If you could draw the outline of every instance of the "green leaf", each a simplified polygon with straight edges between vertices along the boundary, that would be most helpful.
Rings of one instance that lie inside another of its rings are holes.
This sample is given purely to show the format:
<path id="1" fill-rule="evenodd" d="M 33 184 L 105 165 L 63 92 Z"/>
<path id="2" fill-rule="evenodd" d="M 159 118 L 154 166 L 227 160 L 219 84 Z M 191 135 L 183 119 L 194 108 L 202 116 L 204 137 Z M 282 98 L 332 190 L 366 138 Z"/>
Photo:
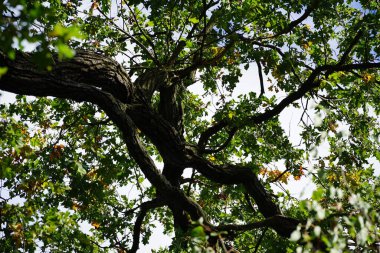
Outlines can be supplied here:
<path id="1" fill-rule="evenodd" d="M 13 175 L 12 170 L 10 167 L 2 167 L 0 171 L 0 179 L 10 179 L 12 176 Z"/>
<path id="2" fill-rule="evenodd" d="M 197 238 L 205 238 L 206 235 L 203 227 L 201 226 L 198 226 L 194 227 L 191 231 L 191 236 Z"/>
<path id="3" fill-rule="evenodd" d="M 0 67 L 0 78 L 7 73 L 8 69 L 8 67 Z"/>
<path id="4" fill-rule="evenodd" d="M 81 39 L 85 38 L 84 34 L 81 31 L 79 27 L 75 25 L 67 27 L 63 26 L 63 25 L 59 23 L 54 26 L 53 31 L 49 33 L 49 36 L 52 37 L 57 37 L 61 38 L 65 41 L 67 41 L 74 38 Z"/>
<path id="5" fill-rule="evenodd" d="M 316 201 L 317 201 L 321 200 L 324 195 L 325 191 L 323 188 L 319 188 L 315 190 L 312 194 L 312 199 Z"/>
<path id="6" fill-rule="evenodd" d="M 78 162 L 80 161 L 75 161 L 75 167 L 78 173 L 83 176 L 84 175 L 86 174 L 86 170 L 83 168 L 82 163 Z"/>
<path id="7" fill-rule="evenodd" d="M 65 35 L 64 34 L 66 29 L 65 28 L 61 23 L 57 23 L 54 27 L 52 32 L 49 33 L 49 36 L 53 37 L 57 37 Z"/>
<path id="8" fill-rule="evenodd" d="M 58 54 L 60 59 L 65 59 L 65 58 L 69 59 L 74 57 L 76 52 L 67 45 L 62 43 L 59 43 L 57 46 Z"/>
<path id="9" fill-rule="evenodd" d="M 9 59 L 14 60 L 15 60 L 16 56 L 16 52 L 13 50 L 12 50 L 8 52 L 8 55 Z"/>
<path id="10" fill-rule="evenodd" d="M 195 24 L 199 23 L 199 19 L 195 18 L 197 17 L 191 17 L 193 18 L 189 18 L 189 21 L 194 24 Z"/>

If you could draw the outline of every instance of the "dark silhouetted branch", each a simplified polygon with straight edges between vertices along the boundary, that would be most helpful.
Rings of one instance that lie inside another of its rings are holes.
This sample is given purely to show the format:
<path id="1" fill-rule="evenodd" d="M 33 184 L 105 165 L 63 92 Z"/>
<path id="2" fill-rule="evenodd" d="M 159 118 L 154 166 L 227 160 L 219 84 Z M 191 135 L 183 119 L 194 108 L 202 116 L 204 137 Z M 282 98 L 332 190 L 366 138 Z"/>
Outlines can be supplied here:
<path id="1" fill-rule="evenodd" d="M 134 253 L 138 250 L 140 241 L 141 227 L 144 219 L 147 213 L 150 209 L 156 208 L 164 205 L 164 202 L 160 199 L 155 199 L 141 204 L 140 209 L 140 211 L 136 219 L 133 232 L 133 243 L 131 248 L 128 253 Z"/>

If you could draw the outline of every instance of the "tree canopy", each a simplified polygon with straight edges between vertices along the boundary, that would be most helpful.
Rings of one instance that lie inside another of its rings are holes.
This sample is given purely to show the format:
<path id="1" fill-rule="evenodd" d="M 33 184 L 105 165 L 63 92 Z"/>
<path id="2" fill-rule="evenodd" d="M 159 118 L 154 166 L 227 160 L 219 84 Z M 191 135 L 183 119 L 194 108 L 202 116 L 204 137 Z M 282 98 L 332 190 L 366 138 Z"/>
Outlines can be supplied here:
<path id="1" fill-rule="evenodd" d="M 154 252 L 379 252 L 380 234 L 379 130 L 380 96 L 380 3 L 372 0 L 300 0 L 296 1 L 220 0 L 178 0 L 156 1 L 128 0 L 52 0 L 46 1 L 6 0 L 0 2 L 0 90 L 18 94 L 15 102 L 0 105 L 0 249 L 5 252 L 136 252 L 141 244 L 147 244 L 157 224 L 173 239 L 171 246 Z M 303 112 L 298 121 L 300 143 L 294 143 L 279 117 L 292 108 Z M 309 199 L 296 198 L 287 187 L 289 181 L 301 188 L 310 179 L 316 188 Z M 238 95 L 242 74 L 249 75 L 248 92 Z M 89 232 L 83 229 L 89 223 Z"/>

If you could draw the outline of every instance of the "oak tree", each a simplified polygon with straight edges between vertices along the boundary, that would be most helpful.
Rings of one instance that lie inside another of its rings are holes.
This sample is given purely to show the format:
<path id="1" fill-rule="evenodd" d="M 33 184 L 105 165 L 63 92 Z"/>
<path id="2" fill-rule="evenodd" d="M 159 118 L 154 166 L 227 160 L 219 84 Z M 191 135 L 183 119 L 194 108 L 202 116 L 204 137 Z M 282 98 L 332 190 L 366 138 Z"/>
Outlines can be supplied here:
<path id="1" fill-rule="evenodd" d="M 224 252 L 324 252 L 376 252 L 379 248 L 379 180 L 380 46 L 380 2 L 372 0 L 301 0 L 297 1 L 219 0 L 178 0 L 156 1 L 130 0 L 55 0 L 43 1 L 7 0 L 0 3 L 0 90 L 18 94 L 15 102 L 0 105 L 0 247 L 2 252 L 74 252 L 136 252 L 141 244 L 147 244 L 157 224 L 174 239 L 170 247 L 155 252 L 207 251 Z M 289 110 L 302 110 L 299 120 L 300 144 L 292 141 L 279 117 Z M 308 178 L 316 188 L 309 199 L 295 198 L 286 187 L 289 181 L 301 188 Z M 242 93 L 241 82 L 243 73 L 250 78 Z M 85 223 L 92 228 L 85 232 Z"/>

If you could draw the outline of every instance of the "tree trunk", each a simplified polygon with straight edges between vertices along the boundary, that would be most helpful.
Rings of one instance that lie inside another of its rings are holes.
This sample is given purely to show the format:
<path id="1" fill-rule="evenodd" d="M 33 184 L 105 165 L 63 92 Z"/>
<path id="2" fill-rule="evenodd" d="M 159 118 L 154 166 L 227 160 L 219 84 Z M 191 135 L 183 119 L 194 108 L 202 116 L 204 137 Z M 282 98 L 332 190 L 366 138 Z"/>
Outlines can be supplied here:
<path id="1" fill-rule="evenodd" d="M 145 176 L 156 189 L 158 197 L 173 211 L 175 226 L 183 230 L 188 230 L 191 226 L 191 221 L 195 221 L 202 217 L 209 231 L 233 230 L 237 227 L 218 227 L 210 223 L 207 216 L 199 205 L 187 196 L 180 188 L 180 181 L 183 170 L 188 167 L 193 168 L 207 178 L 217 183 L 229 185 L 240 184 L 244 186 L 249 194 L 255 201 L 259 210 L 270 222 L 263 224 L 274 229 L 281 235 L 288 237 L 296 227 L 299 221 L 285 217 L 281 219 L 272 217 L 283 217 L 279 208 L 268 194 L 260 181 L 250 168 L 231 164 L 215 165 L 202 156 L 203 144 L 196 147 L 185 142 L 183 134 L 183 117 L 181 100 L 182 80 L 172 77 L 166 73 L 156 73 L 148 71 L 143 74 L 133 83 L 123 68 L 115 61 L 102 55 L 88 51 L 79 51 L 73 59 L 66 61 L 59 61 L 56 57 L 52 72 L 39 70 L 31 61 L 32 54 L 26 53 L 18 53 L 15 61 L 10 61 L 1 52 L 0 57 L 0 66 L 8 66 L 8 71 L 0 80 L 0 89 L 18 94 L 40 96 L 51 96 L 83 102 L 87 101 L 95 104 L 102 108 L 123 134 L 124 140 L 128 147 L 130 155 L 140 167 Z M 165 164 L 162 174 L 156 167 L 154 162 L 148 154 L 137 133 L 137 128 L 155 145 L 163 158 Z M 155 91 L 159 92 L 160 99 L 157 111 L 152 106 L 152 97 Z"/>

